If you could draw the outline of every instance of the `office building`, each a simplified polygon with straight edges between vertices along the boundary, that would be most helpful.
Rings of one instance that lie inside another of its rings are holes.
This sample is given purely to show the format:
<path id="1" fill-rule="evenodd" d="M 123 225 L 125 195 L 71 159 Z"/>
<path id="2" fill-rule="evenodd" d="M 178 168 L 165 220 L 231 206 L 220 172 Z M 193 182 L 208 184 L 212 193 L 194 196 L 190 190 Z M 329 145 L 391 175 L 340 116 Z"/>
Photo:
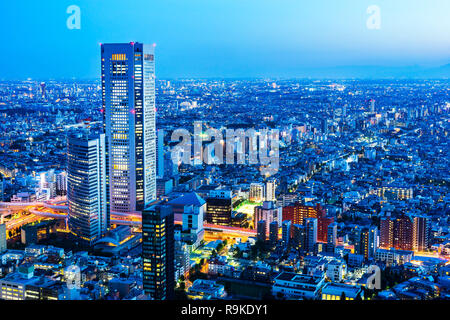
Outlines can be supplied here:
<path id="1" fill-rule="evenodd" d="M 303 252 L 305 251 L 306 243 L 306 227 L 303 225 L 294 224 L 293 226 L 292 224 L 292 245 L 295 249 Z"/>
<path id="2" fill-rule="evenodd" d="M 157 170 L 156 174 L 158 178 L 163 178 L 164 176 L 164 130 L 160 129 L 158 131 L 157 129 L 156 142 L 156 148 L 157 146 L 156 155 L 156 164 Z"/>
<path id="3" fill-rule="evenodd" d="M 110 199 L 111 211 L 124 213 L 133 212 L 140 212 L 147 204 L 156 199 L 156 143 L 155 120 L 155 73 L 154 46 L 135 42 L 115 44 L 101 44 L 102 89 L 103 97 L 104 127 L 107 138 L 109 169 Z"/>
<path id="4" fill-rule="evenodd" d="M 1 253 L 7 250 L 7 239 L 6 228 L 6 224 L 0 224 L 0 253 Z"/>
<path id="5" fill-rule="evenodd" d="M 78 238 L 89 245 L 104 235 L 109 228 L 110 222 L 108 200 L 107 175 L 106 148 L 105 134 L 89 135 L 87 133 L 68 137 L 67 165 L 67 175 L 68 191 L 67 195 L 68 203 L 68 224 L 70 232 Z"/>
<path id="6" fill-rule="evenodd" d="M 374 258 L 376 251 L 378 247 L 378 228 L 375 226 L 368 227 L 370 228 L 364 227 L 365 228 L 358 227 L 356 231 L 355 248 L 355 253 L 362 255 L 366 258 L 364 259 Z"/>
<path id="7" fill-rule="evenodd" d="M 61 173 L 56 174 L 56 195 L 59 196 L 66 196 L 67 194 L 67 174 L 65 171 L 59 172 Z"/>
<path id="8" fill-rule="evenodd" d="M 174 280 L 175 276 L 174 266 L 175 262 L 174 218 L 172 207 L 165 205 L 162 201 L 145 209 L 142 213 L 142 248 L 143 270 L 143 285 L 145 293 L 150 295 L 154 300 L 169 300 L 173 298 L 175 284 Z"/>
<path id="9" fill-rule="evenodd" d="M 286 220 L 282 222 L 282 242 L 284 247 L 288 247 L 290 243 L 291 233 L 291 221 L 287 220 Z"/>
<path id="10" fill-rule="evenodd" d="M 315 218 L 306 218 L 305 220 L 306 234 L 306 251 L 309 252 L 314 252 L 315 245 L 317 242 L 317 219 Z"/>
<path id="11" fill-rule="evenodd" d="M 266 241 L 267 239 L 267 234 L 266 229 L 267 229 L 266 225 L 266 221 L 264 220 L 259 220 L 257 224 L 257 239 L 261 241 Z"/>
<path id="12" fill-rule="evenodd" d="M 213 190 L 209 192 L 209 197 L 206 199 L 207 207 L 206 219 L 207 223 L 219 225 L 225 225 L 229 226 L 231 224 L 232 202 L 232 192 L 229 190 Z"/>
<path id="13" fill-rule="evenodd" d="M 271 245 L 275 245 L 278 241 L 279 225 L 277 221 L 272 221 L 269 225 L 269 241 Z"/>

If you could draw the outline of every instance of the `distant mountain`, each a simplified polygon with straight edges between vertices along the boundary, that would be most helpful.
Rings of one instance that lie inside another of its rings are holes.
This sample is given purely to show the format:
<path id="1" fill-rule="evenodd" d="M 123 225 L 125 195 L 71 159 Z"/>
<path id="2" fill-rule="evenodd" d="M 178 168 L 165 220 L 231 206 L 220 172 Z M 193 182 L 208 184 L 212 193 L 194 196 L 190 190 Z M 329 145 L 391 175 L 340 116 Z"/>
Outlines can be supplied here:
<path id="1" fill-rule="evenodd" d="M 378 79 L 383 78 L 388 79 L 392 78 L 399 79 L 450 79 L 450 63 L 439 67 L 429 68 L 419 66 L 401 67 L 368 66 L 347 66 L 324 68 L 313 68 L 302 70 L 300 77 L 316 78 L 337 79 L 351 78 L 360 79 Z"/>

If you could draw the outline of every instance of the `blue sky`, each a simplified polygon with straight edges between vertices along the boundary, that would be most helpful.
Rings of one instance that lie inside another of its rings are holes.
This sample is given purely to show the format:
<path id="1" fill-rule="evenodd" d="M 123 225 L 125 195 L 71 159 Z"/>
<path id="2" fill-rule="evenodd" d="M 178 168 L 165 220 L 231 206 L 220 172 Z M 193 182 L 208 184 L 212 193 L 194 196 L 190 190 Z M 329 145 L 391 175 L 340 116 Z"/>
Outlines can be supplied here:
<path id="1" fill-rule="evenodd" d="M 282 76 L 295 77 L 296 73 L 306 68 L 377 65 L 384 66 L 436 66 L 450 63 L 450 0 L 227 0 L 41 0 L 21 0 L 17 1 L 0 1 L 0 25 L 2 36 L 0 55 L 1 67 L 0 79 L 49 78 L 98 78 L 100 70 L 100 52 L 99 43 L 136 41 L 157 44 L 157 76 L 161 78 L 184 77 L 249 77 Z M 69 5 L 78 5 L 81 10 L 81 30 L 69 30 L 65 24 L 69 15 L 65 12 Z M 378 5 L 381 10 L 381 30 L 370 30 L 365 26 L 369 15 L 366 11 L 369 5 Z"/>

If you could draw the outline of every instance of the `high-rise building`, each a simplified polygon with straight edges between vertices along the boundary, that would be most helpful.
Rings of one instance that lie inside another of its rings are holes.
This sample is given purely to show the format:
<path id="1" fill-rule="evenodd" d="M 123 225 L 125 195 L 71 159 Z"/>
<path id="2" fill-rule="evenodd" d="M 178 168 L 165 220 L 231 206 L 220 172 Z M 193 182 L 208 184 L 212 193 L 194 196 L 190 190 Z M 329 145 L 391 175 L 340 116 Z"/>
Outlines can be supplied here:
<path id="1" fill-rule="evenodd" d="M 109 169 L 110 199 L 111 211 L 124 213 L 141 211 L 147 204 L 156 199 L 156 144 L 155 121 L 155 73 L 154 46 L 135 42 L 115 44 L 101 44 L 102 83 L 104 122 L 104 128 L 107 138 Z"/>
<path id="2" fill-rule="evenodd" d="M 358 227 L 356 231 L 355 246 L 355 253 L 362 255 L 367 259 L 375 257 L 375 254 L 378 247 L 378 228 L 375 226 L 368 227 L 370 228 L 364 227 L 365 228 Z"/>
<path id="3" fill-rule="evenodd" d="M 326 243 L 327 241 L 328 230 L 328 226 L 334 222 L 334 217 L 319 217 L 318 220 L 318 241 Z"/>
<path id="4" fill-rule="evenodd" d="M 175 268 L 174 270 L 175 258 L 174 217 L 172 207 L 160 202 L 149 207 L 143 210 L 142 215 L 142 236 L 143 280 L 143 285 L 145 293 L 150 295 L 154 300 L 169 300 L 173 298 L 175 283 Z"/>
<path id="5" fill-rule="evenodd" d="M 282 209 L 281 207 L 277 207 L 274 202 L 270 201 L 264 201 L 262 206 L 258 206 L 254 208 L 253 222 L 255 226 L 256 225 L 258 221 L 262 220 L 266 221 L 266 233 L 268 234 L 270 230 L 269 231 L 269 226 L 273 221 L 277 221 L 278 225 L 281 225 L 282 221 L 281 219 L 282 217 Z"/>
<path id="6" fill-rule="evenodd" d="M 330 224 L 329 223 L 327 230 L 327 251 L 330 252 L 334 252 L 334 250 L 337 244 L 337 224 L 338 223 L 334 222 Z"/>
<path id="7" fill-rule="evenodd" d="M 249 196 L 249 200 L 252 202 L 259 202 L 263 201 L 264 197 L 264 185 L 260 183 L 252 183 L 250 186 Z"/>
<path id="8" fill-rule="evenodd" d="M 55 174 L 54 169 L 44 172 L 40 173 L 39 176 L 39 192 L 40 196 L 39 197 L 41 201 L 44 200 L 48 200 L 53 198 L 56 197 L 56 178 Z"/>
<path id="9" fill-rule="evenodd" d="M 385 217 L 380 218 L 380 248 L 389 249 L 394 247 L 394 220 L 389 216 Z"/>
<path id="10" fill-rule="evenodd" d="M 90 245 L 105 234 L 109 228 L 110 222 L 108 200 L 106 149 L 105 134 L 94 135 L 81 134 L 68 137 L 67 166 L 67 176 L 68 190 L 67 194 L 68 204 L 68 225 L 71 233 L 84 242 Z"/>
<path id="11" fill-rule="evenodd" d="M 370 112 L 373 113 L 375 112 L 375 101 L 376 100 L 372 99 L 370 101 Z"/>
<path id="12" fill-rule="evenodd" d="M 430 236 L 431 230 L 430 221 L 427 216 L 413 216 L 413 249 L 417 251 L 424 251 L 429 247 L 430 243 Z"/>
<path id="13" fill-rule="evenodd" d="M 4 183 L 2 174 L 0 174 L 0 201 L 3 201 L 4 199 Z"/>
<path id="14" fill-rule="evenodd" d="M 413 232 L 414 224 L 410 216 L 403 214 L 395 220 L 394 227 L 394 237 L 393 242 L 394 248 L 402 250 L 413 250 Z"/>
<path id="15" fill-rule="evenodd" d="M 7 243 L 6 228 L 6 224 L 0 224 L 0 253 L 1 253 L 7 250 Z"/>
<path id="16" fill-rule="evenodd" d="M 321 130 L 322 134 L 326 135 L 328 132 L 328 120 L 326 118 L 322 118 L 324 119 L 321 119 Z"/>
<path id="17" fill-rule="evenodd" d="M 164 130 L 160 129 L 157 132 L 156 140 L 157 144 L 156 143 L 157 148 L 156 153 L 156 160 L 157 174 L 156 172 L 157 177 L 162 178 L 164 177 Z"/>
<path id="18" fill-rule="evenodd" d="M 285 247 L 289 246 L 291 235 L 291 221 L 287 220 L 286 220 L 282 222 L 282 242 Z"/>
<path id="19" fill-rule="evenodd" d="M 64 170 L 56 175 L 56 195 L 59 196 L 63 196 L 67 195 L 67 174 Z"/>
<path id="20" fill-rule="evenodd" d="M 326 212 L 324 208 L 322 208 L 320 204 L 313 206 L 304 205 L 300 203 L 295 203 L 283 208 L 282 216 L 283 214 L 283 220 L 290 220 L 294 224 L 298 224 L 303 225 L 306 218 L 320 218 L 326 216 Z"/>
<path id="21" fill-rule="evenodd" d="M 257 239 L 261 241 L 266 241 L 267 237 L 266 230 L 266 221 L 264 220 L 259 220 L 257 224 Z"/>
<path id="22" fill-rule="evenodd" d="M 276 188 L 276 181 L 272 179 L 268 181 L 267 180 L 265 187 L 265 201 L 275 201 L 276 199 L 276 192 L 275 194 Z"/>
<path id="23" fill-rule="evenodd" d="M 317 218 L 306 218 L 305 220 L 306 234 L 306 248 L 307 252 L 313 252 L 315 247 L 315 245 L 317 242 Z"/>
<path id="24" fill-rule="evenodd" d="M 292 246 L 296 249 L 301 251 L 305 251 L 306 241 L 306 227 L 302 225 L 301 225 L 296 224 L 292 225 L 292 234 L 293 232 L 292 239 Z"/>
<path id="25" fill-rule="evenodd" d="M 278 237 L 279 225 L 277 221 L 274 221 L 270 223 L 269 228 L 269 241 L 271 245 L 275 245 L 278 241 Z"/>

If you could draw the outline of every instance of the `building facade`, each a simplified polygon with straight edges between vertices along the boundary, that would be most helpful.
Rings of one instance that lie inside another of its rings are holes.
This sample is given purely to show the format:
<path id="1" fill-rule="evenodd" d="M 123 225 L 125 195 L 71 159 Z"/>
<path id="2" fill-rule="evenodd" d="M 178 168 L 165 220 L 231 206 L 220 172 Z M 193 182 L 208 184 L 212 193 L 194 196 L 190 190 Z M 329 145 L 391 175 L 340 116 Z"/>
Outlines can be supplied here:
<path id="1" fill-rule="evenodd" d="M 102 92 L 104 120 L 104 129 L 107 137 L 109 169 L 110 199 L 111 211 L 124 213 L 141 211 L 147 204 L 156 199 L 156 163 L 155 100 L 155 73 L 154 46 L 131 42 L 118 44 L 102 44 L 101 48 L 102 84 Z"/>
<path id="2" fill-rule="evenodd" d="M 174 280 L 175 276 L 175 270 L 174 266 L 175 262 L 174 217 L 171 207 L 160 202 L 145 209 L 142 213 L 142 235 L 143 281 L 144 292 L 156 300 L 169 300 L 173 298 L 175 284 Z"/>
<path id="3" fill-rule="evenodd" d="M 108 200 L 106 149 L 105 134 L 94 135 L 82 134 L 68 137 L 67 166 L 68 194 L 67 192 L 68 206 L 68 224 L 70 232 L 78 238 L 89 245 L 100 238 L 108 231 L 110 223 Z"/>

